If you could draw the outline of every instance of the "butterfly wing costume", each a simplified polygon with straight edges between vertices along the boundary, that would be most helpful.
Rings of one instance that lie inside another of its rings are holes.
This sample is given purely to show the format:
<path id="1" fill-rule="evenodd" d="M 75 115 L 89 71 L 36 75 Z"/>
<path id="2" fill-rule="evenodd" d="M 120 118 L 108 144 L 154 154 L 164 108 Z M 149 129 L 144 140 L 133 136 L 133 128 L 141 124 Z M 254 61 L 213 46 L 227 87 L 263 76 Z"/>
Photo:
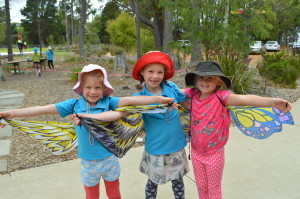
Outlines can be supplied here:
<path id="1" fill-rule="evenodd" d="M 114 122 L 106 122 L 90 118 L 80 118 L 80 123 L 86 127 L 93 137 L 101 143 L 101 144 L 118 157 L 122 158 L 132 146 L 140 133 L 143 129 L 142 113 L 156 113 L 165 112 L 167 109 L 167 105 L 147 105 L 143 106 L 131 106 L 121 107 L 115 110 L 118 111 L 126 111 L 132 113 Z M 248 136 L 259 139 L 264 139 L 269 137 L 274 133 L 282 131 L 282 124 L 288 124 L 293 125 L 294 123 L 292 116 L 290 112 L 284 115 L 277 109 L 270 107 L 231 106 L 228 108 L 232 118 L 239 130 Z M 4 119 L 11 126 L 15 127 L 19 130 L 28 134 L 36 139 L 52 152 L 53 155 L 62 155 L 69 152 L 77 146 L 77 137 L 74 129 L 74 125 L 70 123 L 49 122 L 29 121 L 23 121 Z M 187 141 L 190 141 L 190 112 L 182 107 L 180 107 L 179 111 L 181 123 L 184 130 Z"/>

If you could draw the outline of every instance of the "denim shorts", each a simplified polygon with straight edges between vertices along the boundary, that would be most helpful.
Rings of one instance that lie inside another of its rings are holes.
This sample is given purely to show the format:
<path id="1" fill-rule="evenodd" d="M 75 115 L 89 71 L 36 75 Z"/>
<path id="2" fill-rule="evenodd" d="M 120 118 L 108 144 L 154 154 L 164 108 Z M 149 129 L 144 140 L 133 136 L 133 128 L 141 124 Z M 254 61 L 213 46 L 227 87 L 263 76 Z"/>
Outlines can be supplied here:
<path id="1" fill-rule="evenodd" d="M 97 185 L 100 181 L 101 177 L 106 181 L 114 181 L 118 179 L 119 179 L 120 173 L 120 166 L 118 160 L 118 158 L 114 155 L 112 155 L 108 157 L 103 159 L 97 160 L 91 160 L 81 159 L 81 178 L 84 185 L 88 187 L 92 187 Z"/>

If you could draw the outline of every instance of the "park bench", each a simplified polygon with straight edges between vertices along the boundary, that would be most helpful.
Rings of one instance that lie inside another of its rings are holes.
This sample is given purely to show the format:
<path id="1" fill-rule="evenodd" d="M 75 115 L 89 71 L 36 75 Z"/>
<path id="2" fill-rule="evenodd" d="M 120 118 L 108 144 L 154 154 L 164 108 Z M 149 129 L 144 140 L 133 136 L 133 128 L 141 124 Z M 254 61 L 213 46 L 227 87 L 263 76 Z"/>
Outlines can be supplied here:
<path id="1" fill-rule="evenodd" d="M 32 60 L 18 60 L 14 61 L 8 61 L 7 64 L 13 64 L 14 69 L 14 73 L 17 74 L 20 74 L 20 63 L 23 62 L 32 62 Z M 41 64 L 41 68 L 45 67 L 44 68 L 45 71 L 46 67 L 46 60 L 48 59 L 44 58 L 41 58 L 40 60 Z M 18 73 L 17 72 L 18 69 Z"/>

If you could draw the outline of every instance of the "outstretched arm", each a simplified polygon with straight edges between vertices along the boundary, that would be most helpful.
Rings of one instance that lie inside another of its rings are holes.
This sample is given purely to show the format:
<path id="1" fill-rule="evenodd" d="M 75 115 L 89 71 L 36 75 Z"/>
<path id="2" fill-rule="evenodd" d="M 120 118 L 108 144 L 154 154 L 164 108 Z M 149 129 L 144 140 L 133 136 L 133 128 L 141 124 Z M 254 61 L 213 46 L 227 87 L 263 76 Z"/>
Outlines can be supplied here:
<path id="1" fill-rule="evenodd" d="M 58 114 L 58 112 L 55 105 L 53 104 L 49 105 L 43 106 L 38 106 L 25 108 L 8 110 L 9 111 L 0 112 L 0 118 L 7 118 L 9 119 L 17 117 L 28 117 L 41 115 L 46 114 Z M 0 127 L 5 127 L 5 124 L 1 124 L 0 122 Z"/>
<path id="2" fill-rule="evenodd" d="M 53 104 L 49 105 L 43 106 L 38 106 L 25 108 L 8 110 L 9 111 L 0 112 L 0 117 L 2 118 L 6 118 L 23 117 L 28 117 L 41 115 L 46 114 L 58 114 L 58 112 L 55 105 Z"/>
<path id="3" fill-rule="evenodd" d="M 272 107 L 276 108 L 284 113 L 284 114 L 290 111 L 292 107 L 292 104 L 286 100 L 279 98 L 275 98 L 263 97 L 255 95 L 242 95 L 232 94 L 230 95 L 229 95 L 227 103 L 228 106 L 245 106 L 264 107 Z"/>
<path id="4" fill-rule="evenodd" d="M 165 97 L 161 96 L 133 96 L 129 97 L 121 97 L 118 104 L 118 107 L 128 106 L 129 105 L 144 105 L 157 103 L 164 104 L 171 104 L 172 108 L 173 108 L 177 110 L 178 105 L 175 103 L 173 103 L 174 99 L 172 98 Z"/>
<path id="5" fill-rule="evenodd" d="M 79 125 L 80 121 L 80 119 L 76 116 L 78 115 L 80 117 L 86 117 L 93 118 L 99 120 L 105 121 L 107 122 L 114 121 L 127 115 L 128 113 L 129 112 L 113 111 L 106 111 L 106 112 L 94 114 L 85 114 L 81 113 L 75 114 L 70 115 L 70 118 L 75 125 Z"/>

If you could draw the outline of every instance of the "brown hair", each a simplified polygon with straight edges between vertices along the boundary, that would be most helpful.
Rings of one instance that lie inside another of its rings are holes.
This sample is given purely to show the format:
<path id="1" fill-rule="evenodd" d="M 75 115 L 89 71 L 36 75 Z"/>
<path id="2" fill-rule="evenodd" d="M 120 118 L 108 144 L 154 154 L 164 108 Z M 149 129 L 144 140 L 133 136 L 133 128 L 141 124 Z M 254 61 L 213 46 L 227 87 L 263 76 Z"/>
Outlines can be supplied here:
<path id="1" fill-rule="evenodd" d="M 136 90 L 141 91 L 143 89 L 144 85 L 143 85 L 145 81 L 143 75 L 142 77 L 141 73 L 139 73 L 139 84 L 136 84 L 135 86 Z M 164 78 L 162 82 L 167 85 L 167 80 L 165 80 L 165 77 L 167 73 L 167 69 L 166 66 L 160 63 L 156 63 L 161 65 L 164 66 Z M 140 71 L 142 72 L 146 66 Z M 147 66 L 150 65 L 149 63 Z M 155 63 L 150 63 L 153 64 Z"/>

